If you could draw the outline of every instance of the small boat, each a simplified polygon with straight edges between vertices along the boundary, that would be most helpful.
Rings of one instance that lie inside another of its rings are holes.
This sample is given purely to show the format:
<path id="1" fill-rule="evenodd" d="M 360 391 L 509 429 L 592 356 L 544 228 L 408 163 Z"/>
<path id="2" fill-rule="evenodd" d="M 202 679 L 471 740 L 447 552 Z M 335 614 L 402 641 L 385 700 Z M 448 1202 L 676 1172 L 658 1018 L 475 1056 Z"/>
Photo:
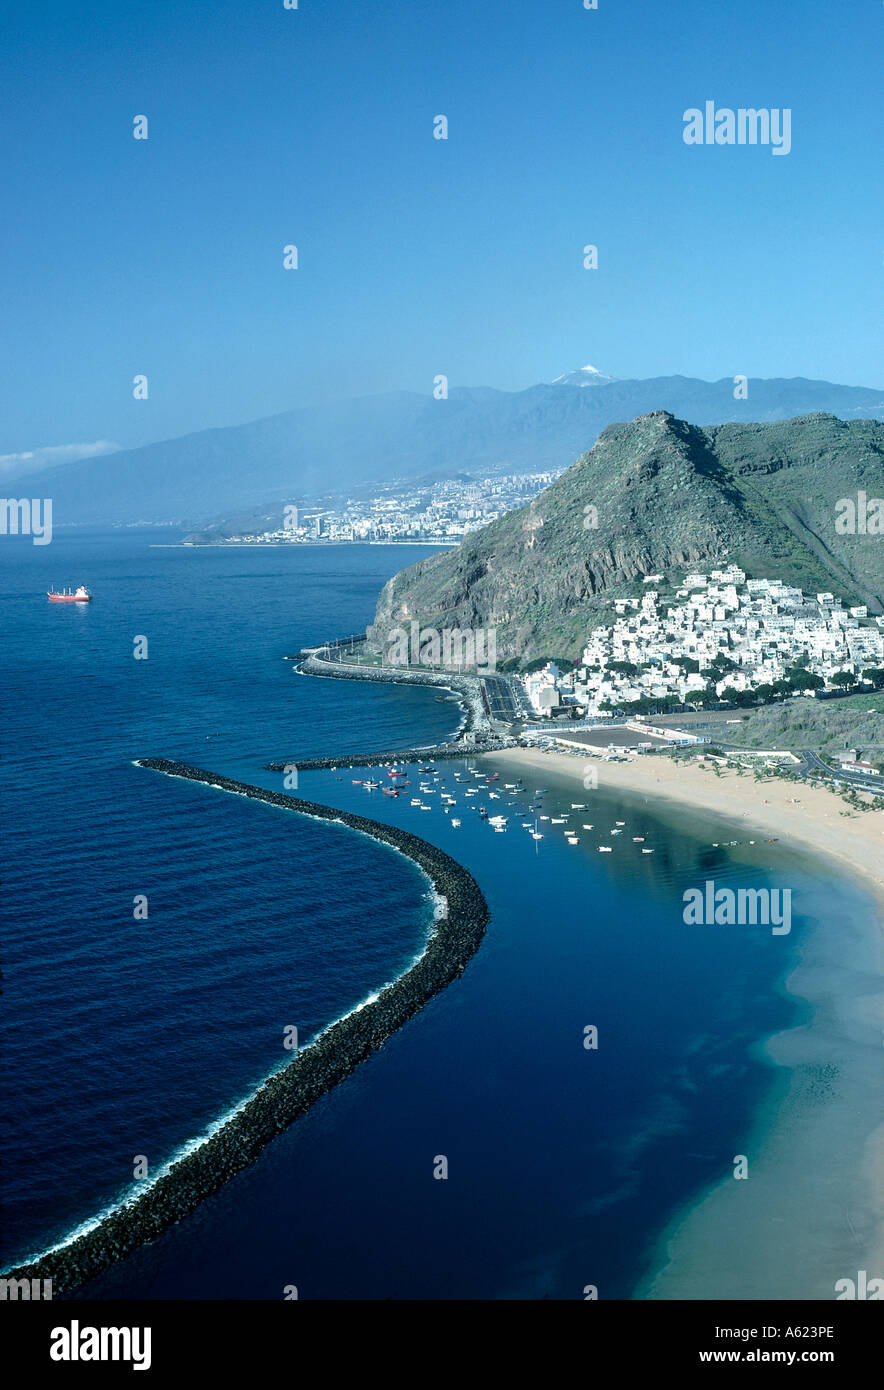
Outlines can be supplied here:
<path id="1" fill-rule="evenodd" d="M 607 846 L 599 846 L 599 852 L 608 852 L 608 853 L 612 852 L 612 848 Z"/>
<path id="2" fill-rule="evenodd" d="M 410 802 L 411 806 L 421 806 L 420 798 L 416 797 L 412 797 Z"/>
<path id="3" fill-rule="evenodd" d="M 564 824 L 567 818 L 565 817 L 551 817 L 551 824 Z"/>
<path id="4" fill-rule="evenodd" d="M 92 601 L 92 593 L 86 586 L 81 585 L 74 591 L 68 589 L 53 591 L 47 591 L 47 596 L 50 601 L 63 602 L 88 602 Z"/>
<path id="5" fill-rule="evenodd" d="M 610 832 L 611 835 L 614 836 L 622 834 L 622 830 L 618 829 L 612 829 Z"/>
<path id="6" fill-rule="evenodd" d="M 642 848 L 642 854 L 654 854 L 654 849 L 652 848 Z"/>
<path id="7" fill-rule="evenodd" d="M 645 837 L 641 836 L 633 836 L 633 843 L 642 843 Z"/>
<path id="8" fill-rule="evenodd" d="M 537 841 L 543 838 L 543 833 L 534 831 L 531 836 Z"/>
<path id="9" fill-rule="evenodd" d="M 362 779 L 351 779 L 352 783 L 355 785 L 362 785 Z"/>
<path id="10" fill-rule="evenodd" d="M 567 838 L 569 844 L 573 845 L 577 845 L 579 842 L 579 838 L 576 836 L 569 835 L 565 838 Z"/>
<path id="11" fill-rule="evenodd" d="M 621 827 L 626 825 L 626 821 L 615 821 L 615 825 L 620 826 L 622 826 Z"/>
<path id="12" fill-rule="evenodd" d="M 586 830 L 590 830 L 594 828 L 592 824 L 588 824 L 584 823 L 582 827 L 582 828 Z"/>
<path id="13" fill-rule="evenodd" d="M 585 804 L 579 803 L 571 803 L 571 809 L 586 809 Z"/>
<path id="14" fill-rule="evenodd" d="M 454 827 L 461 827 L 461 820 L 458 818 L 452 817 L 450 823 Z"/>
<path id="15" fill-rule="evenodd" d="M 497 824 L 493 828 L 496 833 L 506 833 L 506 826 Z"/>

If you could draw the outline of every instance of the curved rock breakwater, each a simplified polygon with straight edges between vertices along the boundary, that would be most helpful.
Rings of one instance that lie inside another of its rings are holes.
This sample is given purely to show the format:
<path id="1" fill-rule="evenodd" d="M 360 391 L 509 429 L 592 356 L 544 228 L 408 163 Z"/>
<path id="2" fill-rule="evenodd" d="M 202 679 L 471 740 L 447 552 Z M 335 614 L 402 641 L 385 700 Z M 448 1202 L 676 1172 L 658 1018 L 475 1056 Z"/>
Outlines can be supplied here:
<path id="1" fill-rule="evenodd" d="M 297 669 L 306 674 L 346 680 L 363 680 L 390 683 L 434 686 L 448 690 L 455 694 L 464 711 L 464 721 L 460 733 L 473 732 L 478 738 L 490 733 L 491 725 L 482 696 L 482 678 L 474 675 L 440 673 L 408 667 L 371 667 L 335 660 L 324 660 L 313 652 L 302 660 L 298 659 Z"/>
<path id="2" fill-rule="evenodd" d="M 56 1295 L 77 1288 L 181 1220 L 232 1177 L 247 1167 L 266 1145 L 365 1060 L 435 995 L 461 974 L 481 943 L 490 915 L 483 895 L 472 876 L 444 851 L 407 832 L 352 813 L 267 790 L 161 758 L 145 758 L 136 765 L 316 817 L 343 824 L 390 845 L 410 857 L 428 876 L 447 907 L 430 934 L 424 952 L 402 976 L 384 988 L 377 996 L 335 1022 L 270 1078 L 211 1136 L 173 1163 L 153 1184 L 71 1242 L 7 1273 L 14 1278 L 51 1278 Z"/>

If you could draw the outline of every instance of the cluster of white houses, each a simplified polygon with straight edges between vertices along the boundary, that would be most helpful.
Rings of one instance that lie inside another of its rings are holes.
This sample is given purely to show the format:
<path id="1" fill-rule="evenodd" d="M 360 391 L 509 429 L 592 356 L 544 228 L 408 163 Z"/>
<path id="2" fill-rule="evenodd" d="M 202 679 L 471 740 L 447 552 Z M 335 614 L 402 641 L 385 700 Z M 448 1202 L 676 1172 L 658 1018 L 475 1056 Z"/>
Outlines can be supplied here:
<path id="1" fill-rule="evenodd" d="M 709 573 L 688 573 L 672 599 L 661 604 L 658 590 L 650 588 L 639 598 L 615 599 L 615 624 L 593 628 L 578 666 L 565 674 L 553 663 L 523 678 L 527 695 L 535 712 L 545 715 L 562 704 L 583 705 L 591 716 L 607 708 L 640 700 L 673 699 L 686 704 L 713 693 L 719 700 L 783 680 L 798 666 L 828 687 L 839 672 L 858 680 L 865 669 L 884 667 L 884 618 L 869 619 L 866 606 L 846 607 L 828 591 L 811 596 L 776 579 L 748 579 L 741 569 L 731 566 Z M 648 576 L 644 584 L 660 582 L 662 576 Z"/>

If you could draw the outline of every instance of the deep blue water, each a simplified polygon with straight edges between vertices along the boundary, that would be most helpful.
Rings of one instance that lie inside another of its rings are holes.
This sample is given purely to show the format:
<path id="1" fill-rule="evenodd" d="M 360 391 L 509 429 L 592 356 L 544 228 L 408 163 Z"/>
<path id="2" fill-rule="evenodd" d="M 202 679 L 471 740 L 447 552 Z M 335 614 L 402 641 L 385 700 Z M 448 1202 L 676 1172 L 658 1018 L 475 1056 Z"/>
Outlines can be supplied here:
<path id="1" fill-rule="evenodd" d="M 433 741 L 457 726 L 458 708 L 428 692 L 304 679 L 282 658 L 305 642 L 365 626 L 373 597 L 396 563 L 411 563 L 427 552 L 363 547 L 310 552 L 151 549 L 149 534 L 124 532 L 98 538 L 57 538 L 45 549 L 18 542 L 0 549 L 6 852 L 3 1035 L 7 1142 L 3 1167 L 3 1247 L 6 1260 L 63 1235 L 131 1183 L 135 1154 L 159 1166 L 284 1059 L 284 1027 L 294 1023 L 304 1038 L 400 971 L 420 947 L 431 912 L 422 875 L 406 860 L 361 838 L 261 809 L 251 817 L 231 798 L 207 804 L 179 784 L 131 766 L 139 755 L 167 755 L 253 779 L 267 757 Z M 97 596 L 90 606 L 49 604 L 43 591 L 85 577 Z M 148 895 L 148 920 L 133 918 L 135 895 Z M 135 636 L 148 637 L 148 659 L 133 658 Z"/>
<path id="2" fill-rule="evenodd" d="M 131 767 L 134 756 L 166 755 L 276 788 L 281 778 L 261 770 L 267 758 L 430 742 L 455 726 L 457 709 L 428 691 L 294 677 L 282 657 L 304 642 L 363 628 L 388 574 L 426 552 L 377 549 L 151 551 L 144 533 L 72 540 L 3 554 L 3 637 L 8 673 L 4 716 L 7 819 L 13 821 L 4 954 L 7 1146 L 3 1173 L 6 1260 L 61 1236 L 127 1188 L 135 1154 L 157 1167 L 219 1117 L 280 1060 L 286 1024 L 306 1036 L 400 971 L 420 947 L 432 912 L 421 875 L 402 857 L 354 833 Z M 293 1282 L 305 1298 L 579 1298 L 590 1283 L 605 1297 L 628 1297 L 644 1272 L 651 1244 L 674 1209 L 726 1173 L 775 1077 L 756 1051 L 759 1038 L 802 1017 L 782 986 L 809 923 L 829 915 L 848 925 L 864 904 L 778 845 L 712 847 L 726 836 L 719 825 L 603 791 L 579 795 L 545 774 L 547 813 L 582 799 L 598 832 L 573 849 L 553 827 L 535 844 L 517 824 L 495 836 L 458 789 L 460 829 L 442 815 L 364 792 L 345 771 L 301 774 L 303 795 L 405 825 L 446 848 L 473 871 L 492 908 L 488 937 L 462 977 L 187 1221 L 89 1286 L 90 1296 L 276 1298 Z M 718 883 L 792 886 L 797 920 L 788 939 L 753 929 L 688 928 L 681 919 L 681 890 L 713 875 Z M 47 584 L 83 581 L 97 592 L 89 609 L 57 608 L 40 599 Z M 617 818 L 629 823 L 610 856 L 596 853 Z M 149 895 L 149 921 L 132 920 L 134 894 Z M 149 660 L 132 659 L 133 636 L 148 636 Z M 586 1024 L 599 1027 L 598 1051 L 582 1047 Z M 447 1181 L 432 1178 L 437 1155 L 450 1161 Z M 634 833 L 656 852 L 642 857 Z"/>

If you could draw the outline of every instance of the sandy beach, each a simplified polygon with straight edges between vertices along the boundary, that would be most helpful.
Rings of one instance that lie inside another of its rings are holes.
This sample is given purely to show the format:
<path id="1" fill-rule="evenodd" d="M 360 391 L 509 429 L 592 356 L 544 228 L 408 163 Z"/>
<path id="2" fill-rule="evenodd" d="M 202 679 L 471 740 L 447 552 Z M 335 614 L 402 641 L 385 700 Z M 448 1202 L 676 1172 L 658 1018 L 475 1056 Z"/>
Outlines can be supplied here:
<path id="1" fill-rule="evenodd" d="M 740 778 L 735 771 L 723 771 L 719 777 L 708 767 L 695 762 L 679 764 L 667 757 L 639 757 L 629 762 L 609 762 L 558 751 L 545 753 L 532 749 L 509 749 L 494 755 L 496 759 L 572 777 L 582 791 L 584 770 L 588 765 L 596 770 L 599 788 L 627 791 L 677 802 L 753 828 L 766 836 L 831 857 L 874 894 L 881 909 L 881 924 L 884 931 L 884 811 L 848 812 L 848 808 L 834 792 L 774 779 L 756 783 L 750 771 Z"/>
<path id="2" fill-rule="evenodd" d="M 571 781 L 586 800 L 583 778 L 587 765 L 596 768 L 599 790 L 621 791 L 715 816 L 710 835 L 718 840 L 723 821 L 797 851 L 811 851 L 820 875 L 845 880 L 859 890 L 873 911 L 824 917 L 785 982 L 786 991 L 811 1005 L 809 1018 L 795 1027 L 758 1040 L 759 1050 L 773 1068 L 771 1093 L 742 1142 L 750 1164 L 750 1181 L 736 1183 L 723 1161 L 723 1179 L 672 1216 L 632 1297 L 640 1299 L 835 1299 L 838 1280 L 884 1276 L 884 1127 L 881 1101 L 884 958 L 881 930 L 884 925 L 884 811 L 852 813 L 836 793 L 776 779 L 756 782 L 753 777 L 655 757 L 609 763 L 564 752 L 510 749 L 493 757 L 533 773 L 542 784 L 550 773 Z"/>

